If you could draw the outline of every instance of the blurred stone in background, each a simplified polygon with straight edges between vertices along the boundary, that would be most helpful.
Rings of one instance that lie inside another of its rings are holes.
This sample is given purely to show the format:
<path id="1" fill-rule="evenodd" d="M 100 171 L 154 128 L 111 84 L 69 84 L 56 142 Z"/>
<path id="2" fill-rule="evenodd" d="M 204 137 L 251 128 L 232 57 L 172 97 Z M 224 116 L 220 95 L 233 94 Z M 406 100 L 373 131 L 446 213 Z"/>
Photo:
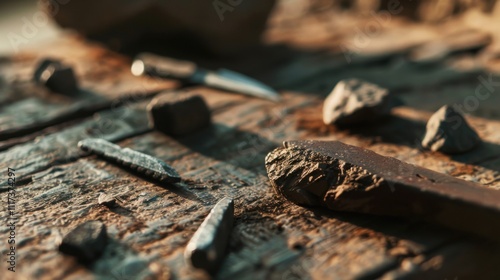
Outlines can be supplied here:
<path id="1" fill-rule="evenodd" d="M 138 41 L 155 41 L 161 44 L 165 38 L 176 38 L 167 43 L 187 41 L 219 54 L 239 53 L 257 44 L 276 1 L 272 0 L 255 0 L 251 1 L 235 0 L 172 0 L 168 1 L 150 0 L 103 0 L 95 3 L 81 0 L 63 1 L 68 3 L 60 4 L 57 12 L 53 11 L 51 3 L 56 0 L 40 0 L 60 26 L 74 29 L 83 34 L 105 41 L 119 49 Z M 294 6 L 292 14 L 308 13 L 317 10 L 334 9 L 351 11 L 362 15 L 377 11 L 389 11 L 393 14 L 407 17 L 414 20 L 432 22 L 439 22 L 474 8 L 491 14 L 495 5 L 495 0 L 359 0 L 352 1 L 338 0 L 279 0 L 280 5 Z"/>
<path id="2" fill-rule="evenodd" d="M 212 1 L 200 0 L 171 0 L 167 1 L 149 0 L 105 0 L 97 2 L 92 2 L 80 0 L 72 0 L 63 5 L 59 5 L 59 12 L 51 12 L 54 19 L 60 26 L 73 29 L 85 35 L 99 39 L 112 39 L 119 44 L 123 45 L 149 39 L 160 42 L 169 37 L 186 39 L 217 53 L 238 52 L 246 48 L 258 44 L 261 34 L 266 26 L 267 19 L 274 5 L 274 0 L 254 0 L 250 1 L 236 0 L 216 0 Z M 46 10 L 50 12 L 53 0 L 41 0 Z M 172 40 L 164 43 L 173 43 Z"/>
<path id="3" fill-rule="evenodd" d="M 488 14 L 500 14 L 500 6 L 496 0 L 320 0 L 171 0 L 106 0 L 95 2 L 79 0 L 28 0 L 10 1 L 0 0 L 0 52 L 17 52 L 20 48 L 30 45 L 34 46 L 42 40 L 59 36 L 61 32 L 57 25 L 68 30 L 74 30 L 90 38 L 102 41 L 113 49 L 122 50 L 138 42 L 154 42 L 160 46 L 166 46 L 176 42 L 195 48 L 202 47 L 218 54 L 241 53 L 259 43 L 260 37 L 273 11 L 285 9 L 287 13 L 288 23 L 293 24 L 294 20 L 312 13 L 321 13 L 327 11 L 344 12 L 354 15 L 365 16 L 374 12 L 387 11 L 398 11 L 392 15 L 402 16 L 412 20 L 439 23 L 473 10 Z M 47 20 L 42 18 L 40 11 L 45 11 Z"/>

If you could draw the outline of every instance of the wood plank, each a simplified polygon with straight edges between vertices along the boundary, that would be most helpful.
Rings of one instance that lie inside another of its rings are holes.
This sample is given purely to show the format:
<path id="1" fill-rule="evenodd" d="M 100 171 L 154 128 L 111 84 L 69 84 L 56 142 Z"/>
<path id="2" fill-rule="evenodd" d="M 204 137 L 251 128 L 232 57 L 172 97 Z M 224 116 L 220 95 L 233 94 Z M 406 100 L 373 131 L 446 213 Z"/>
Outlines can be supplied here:
<path id="1" fill-rule="evenodd" d="M 286 138 L 301 138 L 305 131 L 295 130 L 296 112 L 312 101 L 310 96 L 287 94 L 283 104 L 276 105 L 267 101 L 251 99 L 251 104 L 246 97 L 226 94 L 200 88 L 195 89 L 207 98 L 215 112 L 213 127 L 179 140 L 153 132 L 127 139 L 119 144 L 159 157 L 172 165 L 186 180 L 179 186 L 158 186 L 129 174 L 116 166 L 94 158 L 80 159 L 73 163 L 55 166 L 34 176 L 32 182 L 20 189 L 21 223 L 27 229 L 25 245 L 20 247 L 21 256 L 20 263 L 36 260 L 43 260 L 37 268 L 28 268 L 20 272 L 29 278 L 41 269 L 40 279 L 54 277 L 49 273 L 57 264 L 60 275 L 66 277 L 88 277 L 90 273 L 106 277 L 125 272 L 132 261 L 149 264 L 143 273 L 151 273 L 157 276 L 168 272 L 175 278 L 203 278 L 207 276 L 184 266 L 182 249 L 210 209 L 218 199 L 228 195 L 236 198 L 236 225 L 231 241 L 230 252 L 219 274 L 220 278 L 246 277 L 251 274 L 266 277 L 280 277 L 291 271 L 299 277 L 320 278 L 333 275 L 342 278 L 368 277 L 382 274 L 389 269 L 398 267 L 398 260 L 407 256 L 424 253 L 456 238 L 448 231 L 395 220 L 367 216 L 334 214 L 295 206 L 272 193 L 262 162 L 267 152 Z M 103 219 L 108 226 L 113 241 L 100 261 L 87 271 L 55 250 L 57 240 L 73 226 L 87 219 Z M 96 205 L 100 190 L 122 200 L 123 208 L 112 210 Z M 329 136 L 366 147 L 370 142 L 344 132 Z M 395 148 L 385 152 L 394 155 L 402 150 Z M 138 112 L 133 119 L 141 118 Z"/>
<path id="2" fill-rule="evenodd" d="M 104 109 L 118 106 L 123 103 L 128 103 L 155 95 L 159 90 L 176 88 L 180 85 L 174 81 L 132 76 L 129 70 L 129 60 L 110 51 L 96 45 L 82 43 L 70 38 L 66 38 L 59 42 L 55 42 L 52 48 L 43 49 L 35 54 L 21 56 L 0 65 L 0 73 L 4 81 L 4 93 L 0 101 L 0 140 L 23 136 L 51 126 L 75 119 L 89 116 L 96 112 Z M 73 96 L 69 96 L 53 93 L 32 81 L 32 74 L 39 60 L 46 57 L 53 57 L 61 59 L 70 65 L 73 65 L 81 87 L 79 92 Z"/>
<path id="3" fill-rule="evenodd" d="M 287 263 L 296 259 L 301 253 L 300 246 L 307 248 L 309 239 L 321 242 L 325 234 L 333 239 L 332 246 L 343 248 L 334 251 L 338 254 L 356 248 L 358 266 L 334 265 L 337 275 L 348 276 L 364 273 L 367 268 L 386 267 L 385 247 L 388 242 L 382 234 L 374 234 L 371 229 L 361 230 L 348 217 L 345 222 L 292 205 L 276 197 L 270 190 L 265 173 L 257 163 L 258 175 L 245 168 L 235 167 L 235 163 L 246 160 L 256 150 L 250 150 L 242 154 L 230 164 L 185 151 L 186 156 L 178 158 L 179 146 L 166 140 L 164 136 L 155 133 L 125 141 L 131 144 L 141 140 L 138 144 L 146 148 L 143 138 L 156 143 L 155 151 L 169 151 L 174 153 L 172 158 L 160 156 L 188 179 L 187 184 L 176 186 L 158 186 L 131 175 L 111 164 L 95 159 L 81 159 L 74 163 L 57 166 L 36 175 L 28 186 L 19 191 L 18 207 L 22 213 L 19 224 L 24 229 L 19 246 L 20 264 L 31 260 L 45 260 L 36 268 L 27 267 L 18 272 L 23 276 L 33 277 L 40 269 L 45 272 L 36 274 L 42 279 L 55 277 L 49 272 L 55 268 L 66 277 L 79 277 L 91 272 L 104 277 L 121 272 L 104 268 L 126 266 L 126 259 L 134 256 L 144 263 L 157 263 L 161 267 L 170 267 L 173 275 L 178 278 L 202 276 L 184 266 L 182 249 L 217 199 L 229 195 L 237 198 L 236 231 L 231 243 L 232 254 L 227 259 L 227 271 L 223 268 L 221 278 L 245 275 L 257 265 L 257 272 L 266 275 L 277 269 L 282 272 L 287 268 Z M 89 219 L 102 219 L 108 226 L 113 243 L 109 245 L 104 256 L 89 270 L 75 269 L 74 261 L 56 252 L 57 240 L 71 228 L 80 222 Z M 123 208 L 112 210 L 97 205 L 97 198 L 100 191 L 119 198 L 122 202 Z M 256 162 L 262 160 L 267 150 L 264 146 L 255 158 Z M 357 219 L 365 224 L 374 222 L 370 216 Z M 331 250 L 318 250 L 321 258 L 330 255 Z M 282 240 L 275 246 L 267 246 L 275 237 Z M 189 170 L 198 162 L 207 163 L 195 170 Z M 388 226 L 392 224 L 383 220 L 378 224 Z M 321 235 L 317 235 L 317 228 L 323 228 Z M 119 256 L 113 256 L 113 251 L 120 252 Z M 245 256 L 255 256 L 248 261 Z M 398 228 L 401 223 L 392 223 Z M 373 262 L 374 257 L 381 261 Z M 273 218 L 278 212 L 281 216 Z M 350 240 L 346 245 L 346 237 Z"/>
<path id="4" fill-rule="evenodd" d="M 51 166 L 67 162 L 74 161 L 82 155 L 77 146 L 79 140 L 89 137 L 98 137 L 113 141 L 125 138 L 143 132 L 147 129 L 147 117 L 144 110 L 146 104 L 142 103 L 135 108 L 122 107 L 96 114 L 94 117 L 64 130 L 38 138 L 37 141 L 27 143 L 15 146 L 0 154 L 3 160 L 0 164 L 0 168 L 4 169 L 11 167 L 17 170 L 17 179 L 18 183 L 29 180 L 32 174 L 46 169 Z M 5 191 L 7 188 L 7 183 L 3 181 L 0 185 L 0 191 Z M 137 109 L 142 106 L 142 110 Z"/>
<path id="5" fill-rule="evenodd" d="M 46 136 L 39 137 L 37 141 L 15 146 L 5 151 L 0 154 L 5 160 L 0 163 L 0 168 L 6 168 L 10 166 L 16 166 L 20 175 L 19 181 L 28 180 L 31 174 L 45 169 L 55 164 L 76 160 L 81 154 L 76 144 L 82 139 L 89 137 L 100 137 L 112 141 L 128 137 L 148 130 L 148 122 L 146 108 L 148 101 L 136 103 L 131 103 L 124 107 L 118 107 L 98 113 L 94 117 L 73 126 Z M 237 107 L 242 108 L 239 119 L 227 118 L 227 123 L 219 128 L 227 130 L 226 126 L 231 126 L 234 121 L 248 125 L 256 125 L 256 120 L 245 122 L 254 110 L 262 104 L 267 104 L 269 112 L 271 102 L 263 100 L 255 100 L 254 106 L 242 105 L 247 100 L 252 100 L 251 98 L 203 88 L 194 88 L 187 91 L 195 93 L 200 92 L 206 98 L 214 114 L 233 114 L 229 109 Z M 0 186 L 5 190 L 6 182 L 2 182 Z M 298 97 L 297 100 L 303 100 L 303 97 Z M 179 94 L 177 91 L 171 94 Z"/>

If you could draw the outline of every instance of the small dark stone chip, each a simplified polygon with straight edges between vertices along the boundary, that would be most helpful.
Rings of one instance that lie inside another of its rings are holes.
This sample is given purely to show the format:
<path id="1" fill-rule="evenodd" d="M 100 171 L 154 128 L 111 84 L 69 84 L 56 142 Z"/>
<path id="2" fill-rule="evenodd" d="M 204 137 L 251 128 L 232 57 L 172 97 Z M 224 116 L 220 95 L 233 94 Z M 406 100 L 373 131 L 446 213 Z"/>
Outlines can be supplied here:
<path id="1" fill-rule="evenodd" d="M 326 125 L 352 125 L 366 123 L 370 123 L 379 120 L 380 118 L 389 114 L 394 102 L 391 102 L 388 90 L 377 85 L 356 79 L 347 79 L 339 82 L 324 102 L 323 109 L 323 120 Z"/>
<path id="2" fill-rule="evenodd" d="M 88 221 L 79 225 L 65 236 L 59 247 L 59 249 L 62 253 L 74 256 L 82 263 L 91 263 L 100 257 L 104 250 L 107 243 L 107 234 L 106 227 L 101 221 Z"/>
<path id="3" fill-rule="evenodd" d="M 63 94 L 72 94 L 78 91 L 78 83 L 75 75 L 73 70 L 70 66 L 66 65 L 59 61 L 54 59 L 45 59 L 38 64 L 34 73 L 33 77 L 36 82 L 41 84 L 45 86 L 52 91 Z"/>
<path id="4" fill-rule="evenodd" d="M 189 94 L 180 94 L 176 95 L 171 93 L 165 93 L 154 98 L 148 106 L 149 118 L 150 127 L 154 128 L 168 135 L 175 136 L 181 136 L 189 134 L 208 126 L 211 122 L 211 113 L 205 101 L 201 96 Z"/>

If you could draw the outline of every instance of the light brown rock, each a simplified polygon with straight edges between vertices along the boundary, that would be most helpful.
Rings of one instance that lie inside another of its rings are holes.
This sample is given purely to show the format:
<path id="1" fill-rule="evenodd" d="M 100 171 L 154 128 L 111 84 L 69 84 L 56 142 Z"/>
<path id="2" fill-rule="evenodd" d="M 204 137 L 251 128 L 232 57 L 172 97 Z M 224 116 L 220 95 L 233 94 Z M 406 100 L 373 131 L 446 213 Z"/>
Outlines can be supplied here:
<path id="1" fill-rule="evenodd" d="M 469 125 L 463 116 L 451 106 L 445 105 L 432 115 L 427 124 L 425 137 L 422 142 L 423 147 L 433 151 L 437 151 L 449 154 L 462 153 L 470 150 L 477 146 L 481 141 L 478 135 Z"/>
<path id="2" fill-rule="evenodd" d="M 346 125 L 368 123 L 379 120 L 380 118 L 389 114 L 391 107 L 389 100 L 389 94 L 388 90 L 377 85 L 356 79 L 347 79 L 339 82 L 324 102 L 323 109 L 323 120 L 326 125 Z"/>

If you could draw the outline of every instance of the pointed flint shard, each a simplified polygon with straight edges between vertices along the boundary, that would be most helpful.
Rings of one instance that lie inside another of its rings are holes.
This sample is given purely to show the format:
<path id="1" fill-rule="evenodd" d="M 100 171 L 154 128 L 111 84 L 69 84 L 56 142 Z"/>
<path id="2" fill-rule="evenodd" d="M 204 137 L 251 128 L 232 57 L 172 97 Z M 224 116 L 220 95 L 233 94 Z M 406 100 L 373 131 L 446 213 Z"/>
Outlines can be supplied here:
<path id="1" fill-rule="evenodd" d="M 152 156 L 135 151 L 128 148 L 123 149 L 119 146 L 102 139 L 94 138 L 88 138 L 90 139 L 85 139 L 79 142 L 78 145 L 82 150 L 87 151 L 119 164 L 123 167 L 130 168 L 146 176 L 158 181 L 168 183 L 173 183 L 180 182 L 181 178 L 175 170 L 164 162 Z"/>
<path id="2" fill-rule="evenodd" d="M 281 100 L 281 96 L 275 91 L 271 89 L 267 86 L 255 80 L 238 73 L 232 72 L 232 70 L 228 76 L 228 70 L 216 72 L 208 71 L 199 71 L 197 75 L 193 76 L 194 82 L 203 84 L 212 87 L 224 90 L 236 92 L 251 96 L 270 100 L 276 102 Z"/>
<path id="3" fill-rule="evenodd" d="M 232 199 L 227 197 L 220 200 L 214 207 L 190 240 L 186 248 L 185 253 L 186 261 L 194 267 L 208 271 L 212 271 L 218 267 L 223 259 L 229 239 L 230 234 L 233 226 L 234 204 Z"/>
<path id="4" fill-rule="evenodd" d="M 422 146 L 427 149 L 448 154 L 454 154 L 463 153 L 473 149 L 481 143 L 480 138 L 474 129 L 469 125 L 464 117 L 460 113 L 451 106 L 445 105 L 432 115 L 426 126 L 426 133 L 424 138 L 422 141 Z"/>
<path id="5" fill-rule="evenodd" d="M 248 93 L 255 93 L 250 95 L 252 95 L 266 99 L 268 99 L 276 102 L 281 100 L 281 97 L 279 93 L 269 86 L 257 80 L 237 72 L 231 70 L 225 69 L 220 69 L 215 72 L 221 77 L 226 78 L 234 81 L 235 82 L 241 82 L 244 87 Z"/>

